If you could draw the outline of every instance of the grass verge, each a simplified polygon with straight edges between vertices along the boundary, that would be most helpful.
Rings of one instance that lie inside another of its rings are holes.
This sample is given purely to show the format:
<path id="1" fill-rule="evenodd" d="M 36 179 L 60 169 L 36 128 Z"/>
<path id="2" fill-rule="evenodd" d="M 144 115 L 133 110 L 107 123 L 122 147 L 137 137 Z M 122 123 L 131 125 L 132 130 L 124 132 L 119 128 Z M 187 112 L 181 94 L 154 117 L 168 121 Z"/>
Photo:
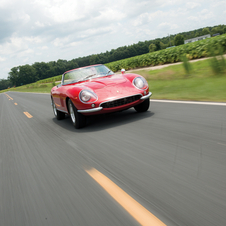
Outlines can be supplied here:
<path id="1" fill-rule="evenodd" d="M 138 70 L 133 72 L 143 76 L 147 79 L 149 84 L 150 90 L 153 94 L 152 98 L 155 99 L 183 100 L 208 101 L 226 102 L 226 70 L 222 73 L 218 74 L 214 74 L 210 66 L 210 59 L 206 59 L 208 60 L 199 61 L 191 63 L 191 72 L 188 76 L 185 69 L 182 64 L 177 65 L 173 65 L 162 69 L 154 70 Z"/>
<path id="2" fill-rule="evenodd" d="M 50 93 L 51 90 L 54 85 L 51 83 L 47 83 L 41 84 L 37 82 L 37 83 L 28 84 L 26 85 L 17 87 L 4 90 L 0 91 L 0 93 L 2 92 L 13 91 L 22 92 L 26 92 L 43 93 Z M 61 82 L 55 82 L 55 85 L 57 85 Z"/>

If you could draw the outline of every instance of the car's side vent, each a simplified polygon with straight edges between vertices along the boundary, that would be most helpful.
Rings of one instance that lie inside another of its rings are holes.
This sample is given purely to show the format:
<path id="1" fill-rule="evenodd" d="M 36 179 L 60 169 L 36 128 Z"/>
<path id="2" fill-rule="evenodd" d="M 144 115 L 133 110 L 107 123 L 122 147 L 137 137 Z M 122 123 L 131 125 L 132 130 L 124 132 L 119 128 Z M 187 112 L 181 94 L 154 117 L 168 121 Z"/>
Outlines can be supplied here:
<path id="1" fill-rule="evenodd" d="M 141 97 L 141 95 L 134 95 L 136 96 L 131 96 L 115 100 L 107 102 L 102 103 L 100 106 L 104 108 L 111 108 L 120 106 L 134 102 L 140 99 Z"/>

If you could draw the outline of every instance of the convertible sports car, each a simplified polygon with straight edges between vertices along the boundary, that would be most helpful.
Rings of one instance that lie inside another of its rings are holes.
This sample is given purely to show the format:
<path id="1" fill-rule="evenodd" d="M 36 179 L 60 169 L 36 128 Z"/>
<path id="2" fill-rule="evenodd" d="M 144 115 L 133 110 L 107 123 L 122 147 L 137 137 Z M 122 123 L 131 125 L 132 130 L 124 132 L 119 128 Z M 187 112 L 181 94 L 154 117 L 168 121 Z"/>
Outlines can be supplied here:
<path id="1" fill-rule="evenodd" d="M 65 114 L 69 114 L 75 128 L 78 129 L 86 125 L 86 116 L 91 115 L 108 113 L 125 110 L 129 108 L 134 107 L 137 112 L 144 112 L 148 110 L 150 102 L 149 98 L 152 94 L 149 90 L 147 81 L 141 76 L 136 74 L 126 73 L 124 69 L 121 74 L 114 74 L 110 69 L 103 65 L 99 64 L 75 69 L 65 72 L 62 76 L 62 80 L 60 84 L 52 88 L 51 93 L 52 106 L 55 117 L 59 120 L 64 118 Z"/>

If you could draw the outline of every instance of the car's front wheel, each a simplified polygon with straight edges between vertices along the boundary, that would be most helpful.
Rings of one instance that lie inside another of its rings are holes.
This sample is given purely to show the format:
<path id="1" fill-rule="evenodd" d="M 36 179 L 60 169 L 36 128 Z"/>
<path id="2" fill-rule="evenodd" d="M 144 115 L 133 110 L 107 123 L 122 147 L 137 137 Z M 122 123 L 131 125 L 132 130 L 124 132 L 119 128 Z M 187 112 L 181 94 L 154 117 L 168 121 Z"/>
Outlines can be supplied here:
<path id="1" fill-rule="evenodd" d="M 53 98 L 51 98 L 52 102 L 53 112 L 55 117 L 59 120 L 66 118 L 65 117 L 65 113 L 62 112 L 58 110 L 57 109 L 55 104 Z"/>
<path id="2" fill-rule="evenodd" d="M 77 129 L 84 127 L 86 124 L 86 117 L 80 113 L 77 112 L 77 110 L 71 100 L 69 98 L 68 103 L 68 108 L 71 119 L 74 127 Z"/>
<path id="3" fill-rule="evenodd" d="M 135 106 L 134 107 L 137 112 L 144 112 L 148 110 L 150 105 L 150 101 L 149 98 L 145 100 L 141 103 Z"/>

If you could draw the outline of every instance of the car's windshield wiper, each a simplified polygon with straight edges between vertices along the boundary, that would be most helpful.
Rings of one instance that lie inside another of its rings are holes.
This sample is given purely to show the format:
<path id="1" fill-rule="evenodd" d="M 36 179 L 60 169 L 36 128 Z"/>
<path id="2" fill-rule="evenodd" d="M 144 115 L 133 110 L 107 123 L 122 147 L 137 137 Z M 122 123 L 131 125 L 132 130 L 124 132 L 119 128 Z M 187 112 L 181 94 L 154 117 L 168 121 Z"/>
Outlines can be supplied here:
<path id="1" fill-rule="evenodd" d="M 95 74 L 91 74 L 93 75 L 89 75 L 77 81 L 78 82 L 83 81 L 91 77 L 97 75 Z"/>
<path id="2" fill-rule="evenodd" d="M 105 75 L 106 76 L 108 76 L 111 71 L 110 69 Z"/>

